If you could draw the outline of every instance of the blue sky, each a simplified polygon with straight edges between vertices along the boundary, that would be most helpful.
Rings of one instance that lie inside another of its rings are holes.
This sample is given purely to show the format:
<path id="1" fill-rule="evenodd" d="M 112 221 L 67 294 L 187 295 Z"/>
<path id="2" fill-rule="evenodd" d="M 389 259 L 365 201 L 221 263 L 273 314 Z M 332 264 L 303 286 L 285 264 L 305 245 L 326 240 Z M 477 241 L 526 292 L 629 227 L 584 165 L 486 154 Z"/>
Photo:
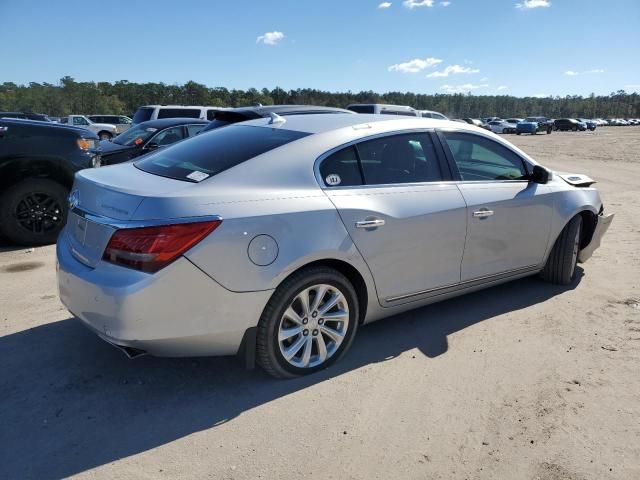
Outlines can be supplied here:
<path id="1" fill-rule="evenodd" d="M 98 2 L 71 0 L 60 1 L 0 0 L 0 82 L 56 82 L 65 74 L 82 81 L 119 81 L 182 83 L 192 80 L 214 87 L 241 88 L 316 88 L 334 91 L 411 91 L 417 93 L 472 92 L 476 94 L 546 95 L 607 94 L 615 90 L 640 91 L 640 0 L 389 0 L 237 0 L 219 1 L 113 0 Z"/>

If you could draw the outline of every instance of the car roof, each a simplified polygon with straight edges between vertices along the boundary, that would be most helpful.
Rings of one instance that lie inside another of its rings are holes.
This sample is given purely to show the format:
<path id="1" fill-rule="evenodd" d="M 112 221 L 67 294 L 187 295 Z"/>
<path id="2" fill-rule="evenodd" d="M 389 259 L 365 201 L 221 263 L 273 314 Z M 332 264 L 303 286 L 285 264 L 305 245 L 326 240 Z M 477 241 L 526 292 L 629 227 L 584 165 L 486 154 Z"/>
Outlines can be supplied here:
<path id="1" fill-rule="evenodd" d="M 27 125 L 30 126 L 46 128 L 53 128 L 65 130 L 83 134 L 83 136 L 91 137 L 95 135 L 95 133 L 87 129 L 67 124 L 61 124 L 53 122 L 45 122 L 36 120 L 16 118 L 12 118 L 8 117 L 4 118 L 0 117 L 0 123 L 5 124 Z"/>
<path id="2" fill-rule="evenodd" d="M 187 124 L 200 124 L 205 125 L 210 122 L 207 120 L 203 120 L 195 118 L 188 118 L 183 117 L 179 118 L 170 118 L 151 120 L 143 122 L 136 124 L 136 126 L 140 126 L 156 128 L 163 128 L 180 125 Z"/>
<path id="3" fill-rule="evenodd" d="M 267 105 L 269 106 L 246 107 L 242 107 L 235 109 L 229 109 L 233 111 L 237 111 L 250 110 L 262 116 L 267 116 L 271 113 L 283 114 L 315 112 L 336 113 L 344 113 L 352 115 L 356 114 L 349 110 L 333 107 L 309 105 Z"/>
<path id="4" fill-rule="evenodd" d="M 155 104 L 153 105 L 143 105 L 137 108 L 177 108 L 194 109 L 211 108 L 215 108 L 219 109 L 223 107 L 209 106 L 205 106 L 183 105 L 165 105 Z"/>
<path id="5" fill-rule="evenodd" d="M 271 119 L 263 118 L 243 122 L 242 125 L 255 126 L 273 128 L 273 127 L 315 134 L 337 130 L 349 127 L 356 129 L 365 129 L 372 124 L 379 126 L 388 125 L 390 131 L 396 128 L 435 128 L 452 127 L 458 129 L 467 128 L 471 131 L 477 131 L 478 127 L 468 124 L 464 125 L 460 123 L 446 120 L 434 119 L 419 117 L 400 116 L 379 114 L 337 114 L 333 115 L 319 114 L 310 114 L 308 115 L 295 115 L 284 118 L 285 122 L 278 124 L 270 123 Z"/>

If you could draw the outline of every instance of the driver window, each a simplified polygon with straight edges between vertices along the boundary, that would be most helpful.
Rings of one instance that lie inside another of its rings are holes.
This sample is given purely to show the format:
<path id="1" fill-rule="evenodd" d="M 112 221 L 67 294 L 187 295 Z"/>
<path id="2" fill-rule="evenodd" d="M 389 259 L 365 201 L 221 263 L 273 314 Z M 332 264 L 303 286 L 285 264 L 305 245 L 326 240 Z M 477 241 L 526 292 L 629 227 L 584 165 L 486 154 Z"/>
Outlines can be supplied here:
<path id="1" fill-rule="evenodd" d="M 493 140 L 475 134 L 456 132 L 442 132 L 460 173 L 461 179 L 465 181 L 517 180 L 525 180 L 529 177 L 523 160 L 516 154 Z"/>
<path id="2" fill-rule="evenodd" d="M 154 143 L 160 146 L 164 146 L 169 145 L 183 139 L 183 130 L 182 126 L 177 126 L 175 127 L 167 128 L 156 135 L 149 143 Z"/>
<path id="3" fill-rule="evenodd" d="M 87 121 L 84 118 L 80 117 L 73 117 L 73 124 L 76 125 L 88 125 Z"/>

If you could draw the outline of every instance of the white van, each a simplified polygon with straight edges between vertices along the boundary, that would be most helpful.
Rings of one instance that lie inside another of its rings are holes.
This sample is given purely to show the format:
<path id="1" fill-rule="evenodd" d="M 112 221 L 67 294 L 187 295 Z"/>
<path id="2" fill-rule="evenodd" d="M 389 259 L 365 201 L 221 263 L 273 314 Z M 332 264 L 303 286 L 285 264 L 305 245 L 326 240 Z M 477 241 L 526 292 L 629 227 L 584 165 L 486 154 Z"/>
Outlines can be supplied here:
<path id="1" fill-rule="evenodd" d="M 168 118 L 194 118 L 204 120 L 213 120 L 216 111 L 225 109 L 220 107 L 202 106 L 163 105 L 146 105 L 138 108 L 133 117 L 132 124 L 137 124 L 145 121 Z"/>
<path id="2" fill-rule="evenodd" d="M 385 104 L 351 104 L 346 107 L 347 109 L 357 113 L 366 114 L 385 114 L 392 115 L 415 116 L 419 116 L 418 112 L 413 108 L 409 106 L 405 106 Z"/>

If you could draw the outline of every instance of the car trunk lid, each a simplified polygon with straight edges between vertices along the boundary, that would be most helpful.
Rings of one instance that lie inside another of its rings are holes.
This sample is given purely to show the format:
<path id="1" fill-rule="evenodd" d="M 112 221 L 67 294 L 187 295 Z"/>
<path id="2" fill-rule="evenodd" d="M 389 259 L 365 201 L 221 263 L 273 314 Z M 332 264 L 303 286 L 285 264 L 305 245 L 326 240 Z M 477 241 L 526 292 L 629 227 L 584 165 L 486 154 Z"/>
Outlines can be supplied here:
<path id="1" fill-rule="evenodd" d="M 133 226 L 132 217 L 145 198 L 171 193 L 189 186 L 183 182 L 153 175 L 140 171 L 131 164 L 82 171 L 77 174 L 69 199 L 70 205 L 66 229 L 73 255 L 87 266 L 94 267 L 100 260 L 108 241 L 117 229 L 126 225 Z"/>

